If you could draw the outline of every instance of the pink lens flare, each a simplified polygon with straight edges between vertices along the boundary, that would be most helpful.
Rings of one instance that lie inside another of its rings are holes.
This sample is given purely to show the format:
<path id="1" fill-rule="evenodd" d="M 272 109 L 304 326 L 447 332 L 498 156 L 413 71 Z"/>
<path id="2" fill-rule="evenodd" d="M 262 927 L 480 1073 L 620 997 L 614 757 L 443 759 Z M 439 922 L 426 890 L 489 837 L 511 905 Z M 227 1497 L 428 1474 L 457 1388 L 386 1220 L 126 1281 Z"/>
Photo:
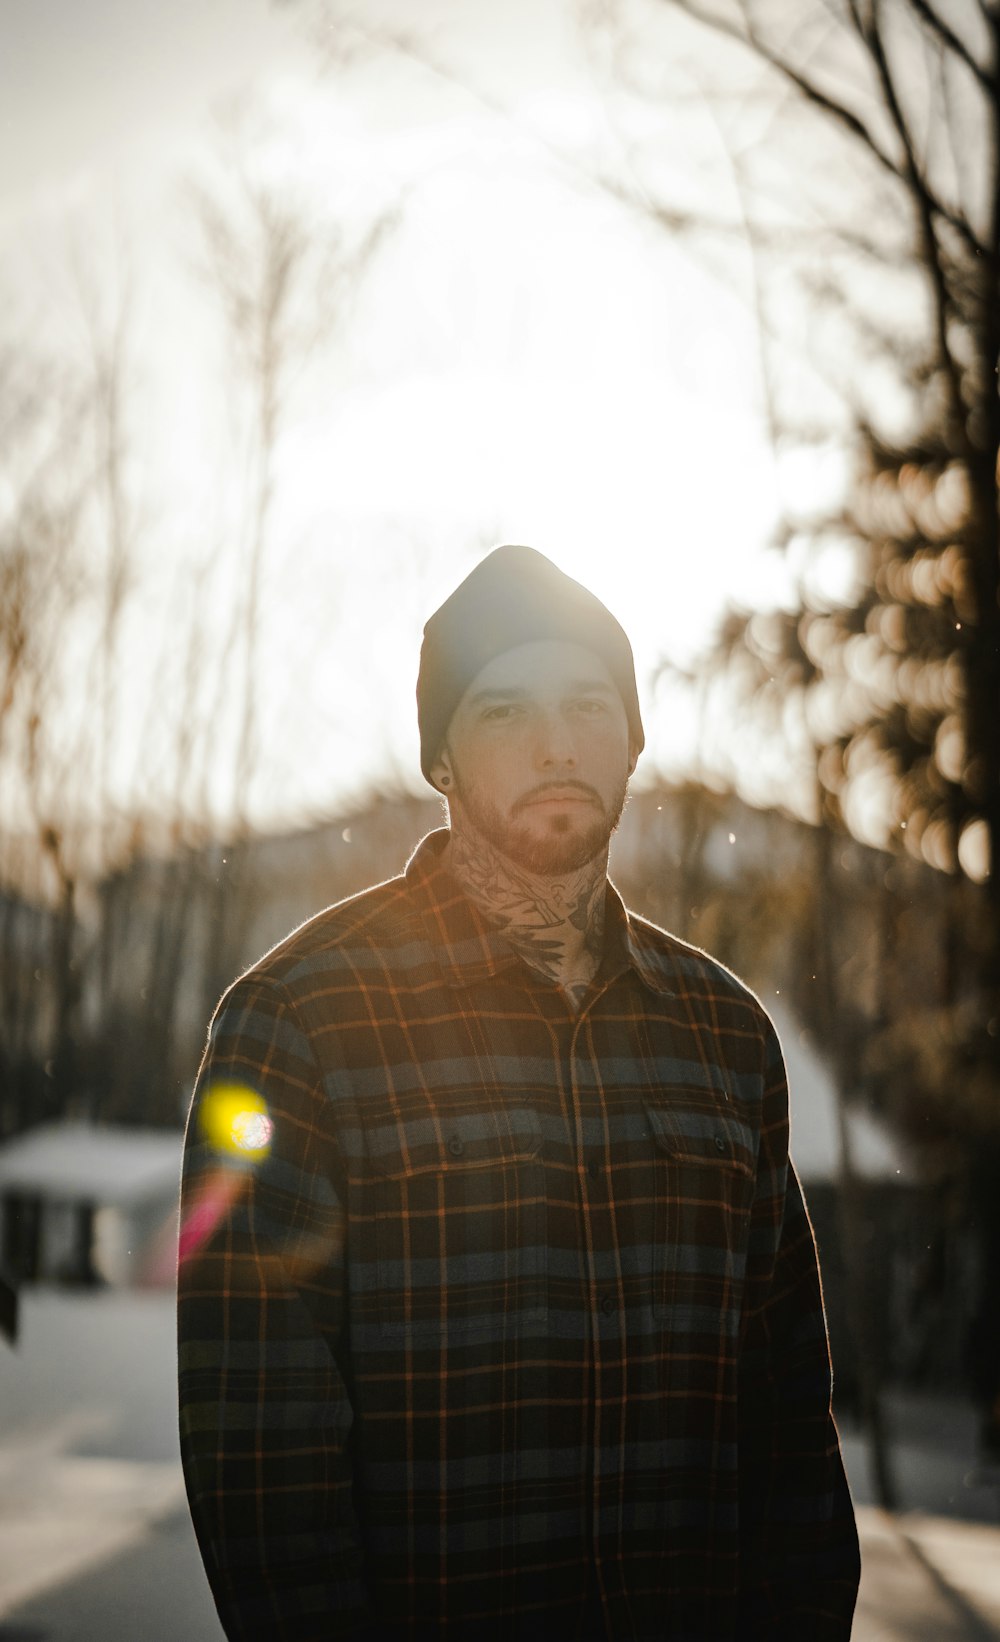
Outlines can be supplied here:
<path id="1" fill-rule="evenodd" d="M 191 1257 L 206 1241 L 244 1187 L 245 1177 L 233 1169 L 219 1169 L 203 1183 L 180 1228 L 177 1251 L 178 1265 Z"/>

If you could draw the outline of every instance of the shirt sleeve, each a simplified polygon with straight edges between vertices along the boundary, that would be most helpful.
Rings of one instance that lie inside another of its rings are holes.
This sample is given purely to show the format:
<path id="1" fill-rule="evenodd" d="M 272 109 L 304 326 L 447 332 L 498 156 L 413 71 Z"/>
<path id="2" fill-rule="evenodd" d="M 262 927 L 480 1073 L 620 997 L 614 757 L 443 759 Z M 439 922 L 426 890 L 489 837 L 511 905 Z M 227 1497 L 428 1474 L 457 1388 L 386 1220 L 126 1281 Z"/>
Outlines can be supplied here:
<path id="1" fill-rule="evenodd" d="M 831 1408 L 832 1376 L 816 1249 L 799 1182 L 788 1157 L 788 1093 L 781 1052 L 772 1027 L 768 1039 L 760 1161 L 751 1223 L 740 1366 L 741 1636 L 759 1642 L 849 1642 L 860 1574 L 860 1556 L 853 1510 Z"/>
<path id="2" fill-rule="evenodd" d="M 185 1140 L 178 1274 L 178 1338 L 181 1453 L 195 1531 L 226 1637 L 293 1642 L 365 1635 L 366 1604 L 360 1538 L 352 1502 L 350 1443 L 353 1413 L 338 1349 L 344 1309 L 344 1218 L 335 1140 L 312 1048 L 280 986 L 271 980 L 245 977 L 219 1006 L 195 1089 Z"/>

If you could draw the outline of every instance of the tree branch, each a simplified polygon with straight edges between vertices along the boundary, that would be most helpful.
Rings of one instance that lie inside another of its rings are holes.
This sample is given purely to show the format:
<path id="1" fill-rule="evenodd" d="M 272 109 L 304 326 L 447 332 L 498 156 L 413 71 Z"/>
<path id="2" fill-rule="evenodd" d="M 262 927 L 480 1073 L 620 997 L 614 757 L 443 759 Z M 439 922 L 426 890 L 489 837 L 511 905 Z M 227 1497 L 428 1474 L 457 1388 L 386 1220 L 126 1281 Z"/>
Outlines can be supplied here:
<path id="1" fill-rule="evenodd" d="M 927 0 L 909 0 L 912 10 L 930 32 L 968 68 L 988 95 L 994 96 L 1000 85 L 996 73 L 990 73 L 972 54 L 968 47 L 949 24 L 935 12 Z"/>
<path id="2" fill-rule="evenodd" d="M 783 59 L 754 26 L 749 14 L 744 10 L 744 28 L 740 27 L 694 0 L 663 0 L 667 4 L 713 31 L 743 46 L 796 89 L 804 100 L 827 116 L 862 146 L 881 168 L 897 181 L 909 186 L 912 174 L 905 154 L 901 162 L 886 151 L 863 119 L 825 91 L 802 71 Z M 930 194 L 921 180 L 920 186 L 933 216 L 947 222 L 974 255 L 980 255 L 984 249 L 964 216 L 950 209 L 946 203 Z M 855 0 L 847 0 L 860 39 L 865 42 L 865 26 L 857 15 Z"/>
<path id="3" fill-rule="evenodd" d="M 965 416 L 961 393 L 960 372 L 949 346 L 948 321 L 954 310 L 954 299 L 945 276 L 934 221 L 935 204 L 918 165 L 911 134 L 899 100 L 887 58 L 880 22 L 880 0 L 872 0 L 871 16 L 867 23 L 860 18 L 858 0 L 847 0 L 857 29 L 868 50 L 875 68 L 887 109 L 895 127 L 904 155 L 907 184 L 916 209 L 923 259 L 927 268 L 934 297 L 934 323 L 940 362 L 947 381 L 950 418 L 955 431 L 964 429 Z"/>
<path id="4" fill-rule="evenodd" d="M 369 49 L 391 51 L 450 86 L 544 152 L 560 171 L 578 185 L 611 198 L 674 233 L 700 231 L 726 236 L 743 235 L 740 223 L 662 206 L 653 202 L 638 183 L 633 190 L 605 172 L 588 166 L 573 154 L 561 148 L 534 127 L 527 127 L 514 116 L 504 102 L 479 86 L 471 84 L 427 48 L 423 43 L 407 32 L 368 25 L 353 14 L 343 22 Z"/>
<path id="5" fill-rule="evenodd" d="M 693 0 L 664 0 L 670 5 L 709 29 L 743 46 L 793 86 L 805 100 L 818 108 L 862 144 L 878 164 L 898 180 L 902 180 L 903 174 L 897 161 L 883 149 L 872 131 L 860 117 L 830 96 L 780 55 L 759 33 L 745 10 L 743 29 Z"/>

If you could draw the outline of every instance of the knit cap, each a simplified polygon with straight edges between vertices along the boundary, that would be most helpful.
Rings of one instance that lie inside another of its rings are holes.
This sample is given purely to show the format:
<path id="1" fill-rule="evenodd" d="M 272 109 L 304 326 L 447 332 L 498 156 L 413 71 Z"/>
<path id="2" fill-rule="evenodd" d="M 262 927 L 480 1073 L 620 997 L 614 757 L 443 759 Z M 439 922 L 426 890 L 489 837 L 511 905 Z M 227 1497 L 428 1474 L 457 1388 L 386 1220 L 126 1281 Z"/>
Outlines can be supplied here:
<path id="1" fill-rule="evenodd" d="M 453 713 L 469 685 L 487 663 L 506 650 L 537 640 L 572 641 L 597 654 L 606 666 L 625 707 L 634 752 L 641 751 L 644 741 L 631 645 L 621 625 L 598 598 L 537 551 L 527 546 L 501 545 L 477 565 L 425 623 L 417 686 L 418 721 L 421 745 L 421 768 L 427 780 L 444 742 Z"/>

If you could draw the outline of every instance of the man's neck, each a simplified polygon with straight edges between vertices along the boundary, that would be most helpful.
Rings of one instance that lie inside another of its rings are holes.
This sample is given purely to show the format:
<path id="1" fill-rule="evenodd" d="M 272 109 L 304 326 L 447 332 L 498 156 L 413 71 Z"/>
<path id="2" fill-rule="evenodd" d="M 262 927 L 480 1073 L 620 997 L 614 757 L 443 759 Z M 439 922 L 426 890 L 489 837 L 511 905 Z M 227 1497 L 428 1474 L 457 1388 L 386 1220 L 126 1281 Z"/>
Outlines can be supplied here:
<path id="1" fill-rule="evenodd" d="M 582 867 L 563 874 L 538 874 L 517 865 L 478 831 L 456 823 L 453 819 L 446 859 L 448 868 L 483 915 L 497 927 L 530 965 L 558 983 L 577 1004 L 600 964 L 603 947 L 608 856 L 607 848 Z"/>

